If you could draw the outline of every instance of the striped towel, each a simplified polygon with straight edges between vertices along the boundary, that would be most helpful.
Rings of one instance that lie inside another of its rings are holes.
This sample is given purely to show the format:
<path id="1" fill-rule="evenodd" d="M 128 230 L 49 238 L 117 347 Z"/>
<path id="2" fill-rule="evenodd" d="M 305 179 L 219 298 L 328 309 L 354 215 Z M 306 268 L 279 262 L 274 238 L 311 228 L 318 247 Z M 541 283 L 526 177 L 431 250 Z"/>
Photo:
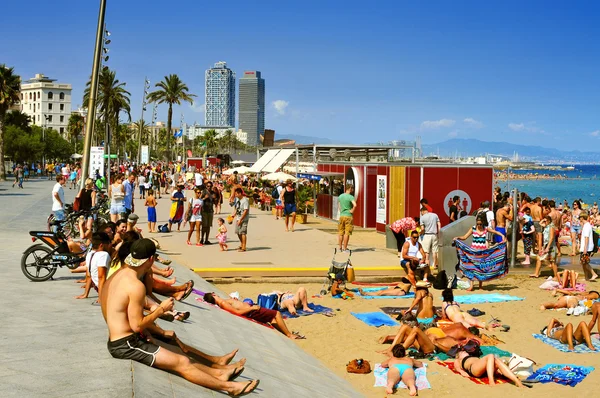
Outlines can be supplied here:
<path id="1" fill-rule="evenodd" d="M 502 277 L 508 273 L 508 266 L 506 260 L 507 247 L 506 243 L 501 243 L 493 247 L 481 250 L 472 248 L 459 240 L 455 241 L 459 259 L 459 267 L 463 274 L 470 280 L 487 281 Z"/>

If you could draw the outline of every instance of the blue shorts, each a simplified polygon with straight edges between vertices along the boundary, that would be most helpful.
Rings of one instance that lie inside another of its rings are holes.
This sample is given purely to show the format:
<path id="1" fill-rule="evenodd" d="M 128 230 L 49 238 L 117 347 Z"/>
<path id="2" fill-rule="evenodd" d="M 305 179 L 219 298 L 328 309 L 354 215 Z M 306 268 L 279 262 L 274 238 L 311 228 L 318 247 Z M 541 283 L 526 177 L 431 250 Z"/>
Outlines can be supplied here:
<path id="1" fill-rule="evenodd" d="M 506 237 L 506 229 L 503 227 L 496 227 L 496 231 L 500 233 L 505 237 Z M 494 235 L 494 242 L 499 243 L 503 240 L 503 238 L 497 235 Z"/>
<path id="2" fill-rule="evenodd" d="M 117 205 L 111 204 L 110 210 L 110 214 L 113 215 L 118 215 L 125 212 L 125 208 L 124 205 Z"/>
<path id="3" fill-rule="evenodd" d="M 57 210 L 53 212 L 54 216 L 57 221 L 61 221 L 65 219 L 65 214 L 64 210 Z"/>
<path id="4" fill-rule="evenodd" d="M 296 204 L 285 204 L 284 210 L 284 214 L 287 215 L 291 215 L 292 213 L 296 213 Z"/>
<path id="5" fill-rule="evenodd" d="M 572 232 L 577 233 L 575 234 L 579 235 L 581 231 L 581 225 L 574 225 L 571 227 L 572 231 Z"/>
<path id="6" fill-rule="evenodd" d="M 148 222 L 155 222 L 157 221 L 156 212 L 156 208 L 154 207 L 149 207 L 147 208 Z"/>

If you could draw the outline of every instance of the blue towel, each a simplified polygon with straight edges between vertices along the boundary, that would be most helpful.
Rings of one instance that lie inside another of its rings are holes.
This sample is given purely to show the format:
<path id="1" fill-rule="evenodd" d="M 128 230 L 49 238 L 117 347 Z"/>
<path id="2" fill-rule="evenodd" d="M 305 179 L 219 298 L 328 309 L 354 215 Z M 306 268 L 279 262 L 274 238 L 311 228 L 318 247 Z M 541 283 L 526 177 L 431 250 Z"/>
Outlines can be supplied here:
<path id="1" fill-rule="evenodd" d="M 358 313 L 350 312 L 353 316 L 370 326 L 380 327 L 381 326 L 396 326 L 400 324 L 386 314 L 381 312 Z"/>
<path id="2" fill-rule="evenodd" d="M 523 298 L 509 295 L 494 293 L 489 294 L 475 294 L 467 295 L 453 296 L 455 301 L 460 304 L 473 304 L 490 303 L 494 303 L 510 301 L 521 301 L 525 299 Z"/>
<path id="3" fill-rule="evenodd" d="M 308 305 L 310 309 L 311 309 L 315 312 L 306 312 L 301 309 L 297 309 L 297 315 L 295 316 L 291 315 L 287 310 L 288 309 L 280 309 L 282 316 L 286 317 L 293 318 L 301 316 L 306 316 L 314 314 L 323 313 L 333 313 L 333 312 L 332 308 L 326 307 L 321 305 L 310 303 Z"/>
<path id="4" fill-rule="evenodd" d="M 552 382 L 573 387 L 585 379 L 586 376 L 594 370 L 594 367 L 586 367 L 569 364 L 548 364 L 543 367 L 535 371 L 527 380 L 536 380 L 542 383 L 547 383 Z"/>
<path id="5" fill-rule="evenodd" d="M 402 296 L 364 296 L 359 293 L 357 289 L 356 292 L 356 296 L 365 299 L 389 299 L 414 298 L 415 296 L 414 292 L 410 292 L 406 295 Z M 369 288 L 363 288 L 362 290 L 366 292 L 372 292 L 376 291 L 385 290 L 389 288 L 387 287 L 371 287 Z"/>
<path id="6" fill-rule="evenodd" d="M 574 346 L 574 350 L 569 350 L 568 345 L 564 344 L 557 340 L 553 339 L 541 334 L 533 334 L 533 337 L 557 349 L 562 352 L 585 353 L 596 353 L 600 352 L 600 340 L 594 335 L 591 340 L 593 345 L 596 349 L 596 351 L 591 350 L 584 344 L 578 344 Z"/>

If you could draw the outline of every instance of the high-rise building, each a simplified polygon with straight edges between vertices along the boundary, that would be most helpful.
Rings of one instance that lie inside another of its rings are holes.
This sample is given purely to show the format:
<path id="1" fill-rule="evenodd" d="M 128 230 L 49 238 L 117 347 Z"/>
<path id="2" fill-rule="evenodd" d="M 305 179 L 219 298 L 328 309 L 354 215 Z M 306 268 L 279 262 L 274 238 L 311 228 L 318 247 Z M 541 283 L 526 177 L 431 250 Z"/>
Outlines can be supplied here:
<path id="1" fill-rule="evenodd" d="M 206 82 L 205 97 L 206 110 L 205 115 L 205 126 L 235 127 L 235 72 L 228 68 L 225 62 L 217 62 L 213 68 L 206 70 L 205 77 Z"/>
<path id="2" fill-rule="evenodd" d="M 54 129 L 66 138 L 68 121 L 71 114 L 71 94 L 72 88 L 71 84 L 57 83 L 55 79 L 51 79 L 41 74 L 36 74 L 34 78 L 26 81 L 21 84 L 21 111 L 30 116 L 33 124 Z"/>
<path id="3" fill-rule="evenodd" d="M 239 79 L 239 128 L 247 133 L 247 144 L 253 146 L 260 146 L 261 142 L 260 137 L 264 134 L 265 118 L 265 81 L 261 77 L 261 71 L 245 71 L 243 77 Z"/>

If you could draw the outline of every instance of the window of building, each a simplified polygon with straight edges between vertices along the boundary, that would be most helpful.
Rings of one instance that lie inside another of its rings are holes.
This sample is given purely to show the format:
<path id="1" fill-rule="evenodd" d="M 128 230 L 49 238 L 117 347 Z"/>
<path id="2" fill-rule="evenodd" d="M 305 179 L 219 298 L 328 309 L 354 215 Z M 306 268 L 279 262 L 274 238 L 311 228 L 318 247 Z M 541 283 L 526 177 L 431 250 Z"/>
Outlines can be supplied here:
<path id="1" fill-rule="evenodd" d="M 60 134 L 62 135 L 64 132 L 64 128 L 62 127 L 60 127 Z"/>
<path id="2" fill-rule="evenodd" d="M 24 96 L 22 92 L 21 94 L 21 100 L 25 99 L 24 98 Z"/>
<path id="3" fill-rule="evenodd" d="M 36 104 L 33 104 L 33 112 L 37 111 L 36 110 Z"/>
<path id="4" fill-rule="evenodd" d="M 30 102 L 29 106 L 29 110 L 33 109 L 32 108 L 32 104 Z"/>
<path id="5" fill-rule="evenodd" d="M 65 96 L 63 92 L 62 91 L 59 95 L 59 99 L 62 100 L 64 100 Z"/>
<path id="6" fill-rule="evenodd" d="M 37 118 L 39 122 L 40 120 L 40 115 L 37 115 Z"/>
<path id="7" fill-rule="evenodd" d="M 60 123 L 64 123 L 64 116 L 60 116 Z"/>
<path id="8" fill-rule="evenodd" d="M 64 111 L 64 104 L 60 104 L 60 111 Z"/>
<path id="9" fill-rule="evenodd" d="M 29 96 L 29 100 L 33 99 L 32 98 L 32 94 L 30 91 Z"/>
<path id="10" fill-rule="evenodd" d="M 50 123 L 52 123 L 52 115 L 48 115 L 47 117 L 47 121 Z"/>
<path id="11" fill-rule="evenodd" d="M 48 92 L 48 100 L 52 100 L 53 98 L 53 94 L 52 92 Z"/>
<path id="12" fill-rule="evenodd" d="M 48 106 L 48 110 L 52 110 L 52 108 L 53 104 L 51 103 L 49 103 Z"/>
<path id="13" fill-rule="evenodd" d="M 35 102 L 36 98 L 36 93 L 33 93 L 33 99 Z"/>

